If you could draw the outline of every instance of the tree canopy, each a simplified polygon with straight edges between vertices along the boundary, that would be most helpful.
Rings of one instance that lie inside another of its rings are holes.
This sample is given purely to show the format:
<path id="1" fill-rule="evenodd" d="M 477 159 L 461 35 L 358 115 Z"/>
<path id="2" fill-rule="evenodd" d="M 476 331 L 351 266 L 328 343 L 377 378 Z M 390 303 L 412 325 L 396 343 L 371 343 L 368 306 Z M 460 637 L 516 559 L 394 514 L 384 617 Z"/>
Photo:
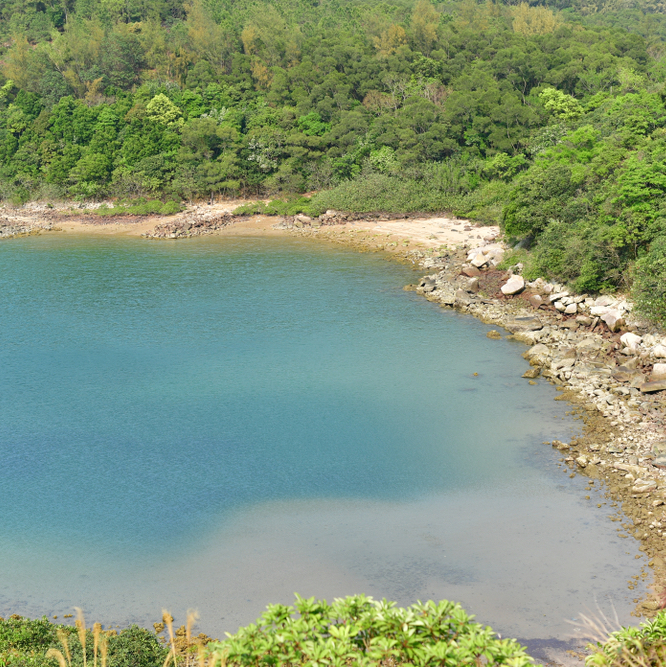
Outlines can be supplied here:
<path id="1" fill-rule="evenodd" d="M 666 4 L 644 0 L 550 0 L 544 4 L 461 0 L 250 0 L 0 0 L 0 197 L 20 202 L 32 197 L 128 197 L 144 195 L 189 199 L 224 194 L 265 195 L 325 191 L 319 200 L 363 209 L 448 210 L 503 224 L 509 235 L 528 237 L 535 246 L 534 269 L 593 291 L 628 285 L 631 267 L 661 266 L 642 259 L 665 232 L 666 113 L 664 104 Z"/>

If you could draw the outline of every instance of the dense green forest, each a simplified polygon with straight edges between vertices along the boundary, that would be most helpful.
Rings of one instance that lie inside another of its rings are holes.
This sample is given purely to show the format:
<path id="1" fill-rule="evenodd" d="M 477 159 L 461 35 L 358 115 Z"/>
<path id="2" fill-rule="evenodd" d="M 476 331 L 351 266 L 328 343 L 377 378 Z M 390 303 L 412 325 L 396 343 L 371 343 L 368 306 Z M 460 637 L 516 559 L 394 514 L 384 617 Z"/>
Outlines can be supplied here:
<path id="1" fill-rule="evenodd" d="M 33 198 L 128 198 L 144 196 L 190 200 L 224 195 L 273 196 L 319 191 L 311 201 L 301 199 L 299 207 L 312 213 L 331 207 L 359 211 L 448 211 L 503 225 L 507 234 L 532 246 L 525 271 L 566 280 L 583 292 L 632 287 L 639 302 L 657 318 L 666 319 L 666 65 L 666 2 L 662 0 L 554 0 L 546 5 L 468 0 L 248 0 L 0 0 L 0 198 L 19 204 Z"/>

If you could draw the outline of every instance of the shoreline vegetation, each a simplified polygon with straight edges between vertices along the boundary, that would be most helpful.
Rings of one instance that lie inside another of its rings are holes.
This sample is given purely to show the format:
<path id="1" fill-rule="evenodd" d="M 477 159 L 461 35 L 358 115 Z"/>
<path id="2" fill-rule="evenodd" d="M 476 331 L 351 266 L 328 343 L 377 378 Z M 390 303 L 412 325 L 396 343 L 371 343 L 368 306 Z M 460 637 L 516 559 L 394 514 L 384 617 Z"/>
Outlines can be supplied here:
<path id="1" fill-rule="evenodd" d="M 335 599 L 331 605 L 326 600 L 304 599 L 297 594 L 294 605 L 270 604 L 257 620 L 221 641 L 193 631 L 199 614 L 188 610 L 185 624 L 176 628 L 171 614 L 164 609 L 161 622 L 153 623 L 154 633 L 135 624 L 121 630 L 105 628 L 97 621 L 88 629 L 83 611 L 77 607 L 74 624 L 56 623 L 57 617 L 31 620 L 15 614 L 6 619 L 0 617 L 0 659 L 5 667 L 84 667 L 88 664 L 103 667 L 247 667 L 259 665 L 297 665 L 391 667 L 410 665 L 417 667 L 450 667 L 486 665 L 490 667 L 529 667 L 536 662 L 516 640 L 502 637 L 487 626 L 478 623 L 457 604 L 446 600 L 419 602 L 403 609 L 386 600 L 378 601 L 363 595 Z M 590 667 L 660 667 L 666 657 L 666 611 L 636 627 L 617 628 L 604 616 L 581 618 L 586 629 L 588 643 L 584 653 L 576 658 Z"/>

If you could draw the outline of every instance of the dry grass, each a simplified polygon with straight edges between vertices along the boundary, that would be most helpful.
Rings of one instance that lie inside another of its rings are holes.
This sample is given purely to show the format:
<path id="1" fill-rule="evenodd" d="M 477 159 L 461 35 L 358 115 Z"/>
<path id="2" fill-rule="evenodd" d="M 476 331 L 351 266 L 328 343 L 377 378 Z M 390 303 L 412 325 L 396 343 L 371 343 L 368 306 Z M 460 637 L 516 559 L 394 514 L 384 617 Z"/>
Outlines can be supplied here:
<path id="1" fill-rule="evenodd" d="M 175 630 L 173 624 L 174 618 L 167 610 L 163 610 L 162 623 L 153 624 L 157 635 L 166 629 L 170 651 L 162 667 L 167 667 L 170 663 L 175 667 L 226 667 L 226 662 L 222 656 L 206 654 L 206 646 L 211 638 L 202 633 L 196 636 L 192 635 L 192 629 L 199 616 L 195 610 L 188 610 L 186 618 L 186 624 Z"/>
<path id="2" fill-rule="evenodd" d="M 155 623 L 154 627 L 157 634 L 167 631 L 167 636 L 160 639 L 168 645 L 169 651 L 163 666 L 164 667 L 226 667 L 226 660 L 221 655 L 208 655 L 205 647 L 212 639 L 203 633 L 194 636 L 192 630 L 199 616 L 195 610 L 188 610 L 185 625 L 175 629 L 173 616 L 164 609 L 162 623 Z M 93 667 L 107 667 L 108 659 L 108 636 L 117 634 L 115 630 L 104 631 L 101 624 L 97 622 L 92 625 L 93 651 Z M 58 629 L 56 633 L 62 649 L 50 648 L 45 657 L 55 659 L 60 667 L 72 667 L 72 654 L 68 634 L 64 629 Z M 81 608 L 75 608 L 77 615 L 75 626 L 81 648 L 84 667 L 88 667 L 86 646 L 87 638 L 85 618 Z"/>
<path id="3" fill-rule="evenodd" d="M 98 666 L 98 655 L 101 659 L 101 667 L 107 667 L 107 641 L 108 633 L 102 632 L 102 627 L 100 623 L 93 624 L 93 643 L 94 667 Z M 57 660 L 59 667 L 71 667 L 72 663 L 72 658 L 67 633 L 61 629 L 57 629 L 57 635 L 65 653 L 57 649 L 52 648 L 47 651 L 46 657 L 51 657 Z M 81 643 L 83 660 L 84 667 L 87 667 L 86 640 L 86 628 L 84 614 L 80 608 L 75 608 L 77 612 L 77 618 L 75 625 L 80 643 Z"/>
<path id="4" fill-rule="evenodd" d="M 579 636 L 589 641 L 588 649 L 592 652 L 585 659 L 585 667 L 666 667 L 666 639 L 661 632 L 650 633 L 645 625 L 640 628 L 622 628 L 614 607 L 611 619 L 597 606 L 597 612 L 589 615 L 579 614 L 580 621 L 575 624 L 582 627 Z"/>

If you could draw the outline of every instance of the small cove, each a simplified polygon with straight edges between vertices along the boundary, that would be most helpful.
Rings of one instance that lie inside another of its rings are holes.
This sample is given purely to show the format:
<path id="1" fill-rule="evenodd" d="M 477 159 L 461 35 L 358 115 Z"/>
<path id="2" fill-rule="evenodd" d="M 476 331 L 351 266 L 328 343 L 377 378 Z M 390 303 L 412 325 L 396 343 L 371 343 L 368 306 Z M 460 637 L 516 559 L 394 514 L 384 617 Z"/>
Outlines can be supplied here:
<path id="1" fill-rule="evenodd" d="M 487 339 L 485 324 L 440 309 L 401 289 L 415 273 L 381 258 L 296 239 L 203 239 L 164 244 L 135 240 L 37 237 L 0 245 L 3 292 L 0 308 L 4 344 L 0 356 L 0 446 L 3 460 L 0 487 L 11 508 L 0 516 L 0 613 L 64 614 L 77 604 L 104 623 L 153 622 L 164 605 L 179 615 L 189 606 L 200 609 L 203 630 L 218 636 L 255 619 L 268 602 L 291 602 L 293 592 L 330 598 L 360 592 L 408 604 L 419 598 L 453 598 L 497 630 L 527 639 L 562 638 L 572 631 L 565 621 L 611 596 L 622 620 L 628 623 L 634 595 L 621 586 L 636 570 L 634 542 L 617 538 L 606 508 L 584 500 L 584 479 L 565 476 L 555 465 L 558 455 L 541 441 L 569 437 L 576 427 L 548 384 L 529 385 L 519 377 L 526 366 L 518 344 Z"/>

